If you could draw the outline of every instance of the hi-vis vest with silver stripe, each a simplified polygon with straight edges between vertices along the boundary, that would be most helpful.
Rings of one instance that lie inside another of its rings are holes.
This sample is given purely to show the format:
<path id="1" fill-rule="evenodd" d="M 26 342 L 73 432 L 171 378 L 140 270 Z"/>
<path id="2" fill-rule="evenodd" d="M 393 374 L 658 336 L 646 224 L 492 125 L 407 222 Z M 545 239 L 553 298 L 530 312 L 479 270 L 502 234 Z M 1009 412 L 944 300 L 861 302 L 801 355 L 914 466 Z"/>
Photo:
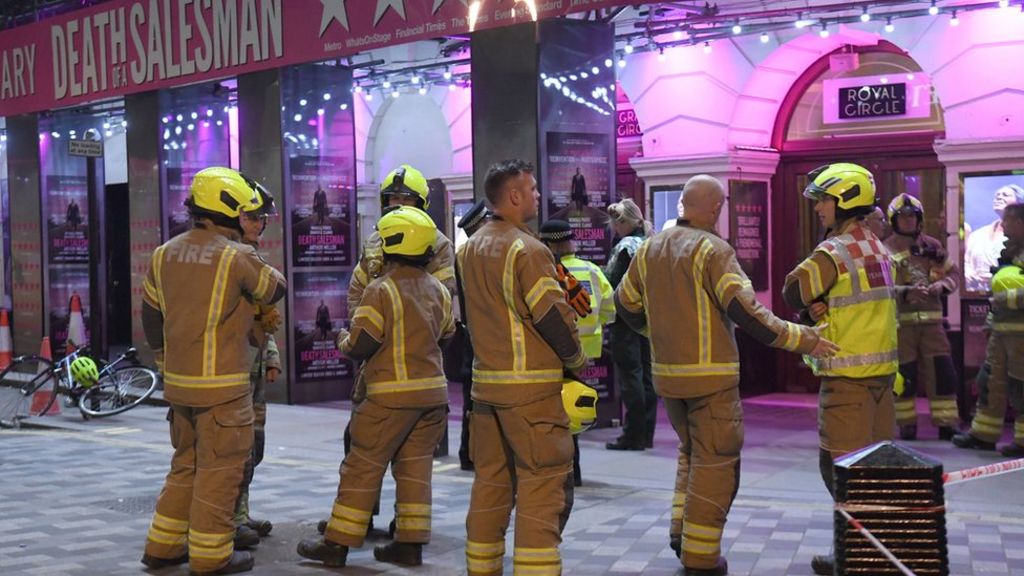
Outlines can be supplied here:
<path id="1" fill-rule="evenodd" d="M 818 376 L 864 378 L 896 374 L 898 367 L 897 313 L 889 256 L 878 239 L 861 226 L 854 226 L 850 231 L 825 241 L 817 248 L 832 259 L 838 271 L 836 282 L 827 294 L 828 311 L 822 321 L 828 324 L 822 336 L 839 345 L 839 352 L 831 358 L 816 359 L 805 356 L 805 361 Z"/>

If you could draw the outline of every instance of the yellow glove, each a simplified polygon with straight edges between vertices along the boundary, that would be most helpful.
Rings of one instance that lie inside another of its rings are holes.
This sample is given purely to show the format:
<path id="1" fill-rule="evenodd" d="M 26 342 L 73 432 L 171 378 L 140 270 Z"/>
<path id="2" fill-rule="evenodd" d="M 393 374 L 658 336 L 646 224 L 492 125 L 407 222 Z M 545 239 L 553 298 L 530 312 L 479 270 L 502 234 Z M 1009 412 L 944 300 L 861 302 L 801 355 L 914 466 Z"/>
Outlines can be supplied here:
<path id="1" fill-rule="evenodd" d="M 901 373 L 897 372 L 894 383 L 894 393 L 896 396 L 900 396 L 904 393 L 905 387 L 905 380 Z"/>
<path id="2" fill-rule="evenodd" d="M 565 293 L 567 302 L 571 306 L 578 316 L 582 318 L 588 316 L 591 312 L 590 294 L 566 268 L 561 263 L 557 263 L 556 268 L 558 275 L 558 281 L 560 285 Z"/>

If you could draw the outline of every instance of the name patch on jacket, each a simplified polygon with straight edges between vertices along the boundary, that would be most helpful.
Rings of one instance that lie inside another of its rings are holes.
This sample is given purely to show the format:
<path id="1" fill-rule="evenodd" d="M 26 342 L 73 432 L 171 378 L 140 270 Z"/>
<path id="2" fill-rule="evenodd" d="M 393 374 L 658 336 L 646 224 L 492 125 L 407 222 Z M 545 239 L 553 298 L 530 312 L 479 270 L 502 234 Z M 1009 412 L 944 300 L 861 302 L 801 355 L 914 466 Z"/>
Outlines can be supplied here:
<path id="1" fill-rule="evenodd" d="M 869 287 L 874 288 L 881 288 L 892 284 L 890 277 L 890 272 L 889 267 L 877 262 L 866 262 L 864 267 Z"/>

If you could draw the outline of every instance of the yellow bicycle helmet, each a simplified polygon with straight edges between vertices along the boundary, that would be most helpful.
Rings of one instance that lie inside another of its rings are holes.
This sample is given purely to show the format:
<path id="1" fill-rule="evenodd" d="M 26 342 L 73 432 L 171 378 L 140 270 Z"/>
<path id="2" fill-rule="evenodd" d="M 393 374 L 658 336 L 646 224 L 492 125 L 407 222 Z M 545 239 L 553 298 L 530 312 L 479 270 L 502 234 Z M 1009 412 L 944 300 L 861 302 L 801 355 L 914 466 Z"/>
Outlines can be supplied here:
<path id="1" fill-rule="evenodd" d="M 922 203 L 916 198 L 906 193 L 901 193 L 894 198 L 890 203 L 887 209 L 887 215 L 893 230 L 897 230 L 896 221 L 900 213 L 911 212 L 917 216 L 919 225 L 923 220 L 924 212 Z"/>
<path id="2" fill-rule="evenodd" d="M 390 196 L 395 195 L 408 197 L 416 200 L 418 209 L 427 210 L 429 206 L 429 187 L 426 179 L 420 171 L 407 164 L 403 164 L 388 174 L 381 183 L 380 192 L 382 206 L 386 206 Z"/>
<path id="3" fill-rule="evenodd" d="M 561 394 L 563 406 L 570 420 L 570 430 L 571 434 L 577 434 L 590 428 L 595 422 L 597 417 L 596 406 L 598 399 L 598 394 L 596 390 L 576 380 L 564 379 Z"/>
<path id="4" fill-rule="evenodd" d="M 87 388 L 93 386 L 98 381 L 99 375 L 96 363 L 90 357 L 80 356 L 71 363 L 70 368 L 72 378 L 81 386 Z"/>
<path id="5" fill-rule="evenodd" d="M 222 167 L 211 167 L 198 172 L 194 177 L 191 184 L 189 200 L 194 207 L 201 210 L 237 219 L 241 211 L 252 212 L 263 207 L 263 198 L 259 191 L 262 186 L 233 169 Z"/>
<path id="6" fill-rule="evenodd" d="M 437 239 L 437 231 L 436 226 L 430 216 L 418 208 L 413 207 L 401 206 L 388 211 L 378 222 L 377 229 L 382 241 L 382 249 L 385 254 L 415 258 L 432 256 Z"/>
<path id="7" fill-rule="evenodd" d="M 858 165 L 850 163 L 836 163 L 820 167 L 808 174 L 809 182 L 803 192 L 804 197 L 817 201 L 826 196 L 834 197 L 837 202 L 837 210 L 847 210 L 870 207 L 874 206 L 876 189 L 874 178 L 870 171 Z"/>

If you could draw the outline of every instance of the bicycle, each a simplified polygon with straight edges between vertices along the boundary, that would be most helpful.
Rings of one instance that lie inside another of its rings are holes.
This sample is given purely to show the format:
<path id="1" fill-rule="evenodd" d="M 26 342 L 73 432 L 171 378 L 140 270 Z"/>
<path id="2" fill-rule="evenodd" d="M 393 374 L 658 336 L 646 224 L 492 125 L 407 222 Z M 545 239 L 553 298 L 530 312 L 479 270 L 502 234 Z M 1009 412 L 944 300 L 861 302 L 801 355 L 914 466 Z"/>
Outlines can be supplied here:
<path id="1" fill-rule="evenodd" d="M 96 417 L 104 417 L 122 413 L 142 403 L 155 391 L 158 379 L 156 372 L 138 363 L 136 349 L 132 346 L 123 354 L 109 363 L 100 362 L 99 378 L 93 386 L 84 386 L 75 381 L 71 374 L 70 365 L 78 357 L 85 354 L 85 347 L 80 347 L 56 362 L 37 355 L 21 356 L 14 359 L 9 367 L 0 372 L 0 427 L 19 428 L 23 419 L 48 413 L 58 395 L 63 395 L 67 406 L 78 406 L 84 420 Z M 42 402 L 33 402 L 33 395 L 49 384 L 53 385 L 51 394 Z"/>

